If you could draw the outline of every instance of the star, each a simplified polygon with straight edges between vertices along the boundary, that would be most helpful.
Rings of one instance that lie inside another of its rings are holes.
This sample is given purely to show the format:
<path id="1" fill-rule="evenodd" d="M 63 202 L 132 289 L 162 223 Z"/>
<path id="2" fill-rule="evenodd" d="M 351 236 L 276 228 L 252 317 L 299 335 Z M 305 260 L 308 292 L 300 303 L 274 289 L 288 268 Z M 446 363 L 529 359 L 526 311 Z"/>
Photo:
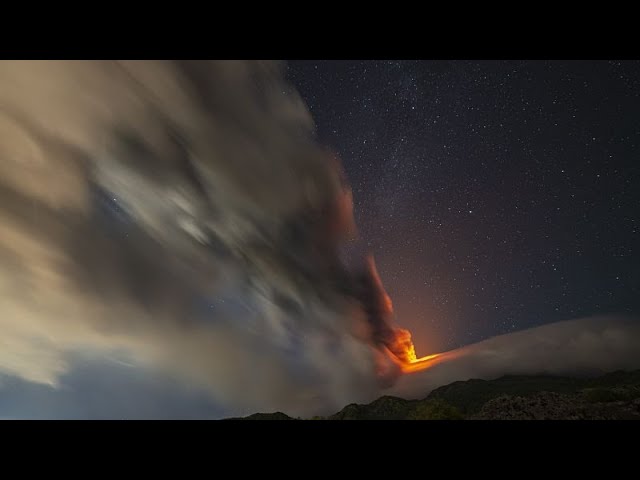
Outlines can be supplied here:
<path id="1" fill-rule="evenodd" d="M 640 108 L 638 89 L 626 85 L 640 85 L 640 62 L 484 61 L 395 61 L 319 62 L 291 61 L 289 72 L 303 99 L 312 107 L 319 140 L 339 153 L 354 191 L 355 214 L 363 244 L 373 247 L 380 274 L 394 304 L 398 324 L 424 332 L 425 338 L 415 338 L 416 348 L 452 348 L 468 341 L 559 320 L 605 312 L 640 312 L 640 280 L 631 267 L 637 255 L 637 207 L 640 203 L 636 154 L 640 133 L 633 122 Z M 600 273 L 614 269 L 618 274 L 608 278 Z"/>

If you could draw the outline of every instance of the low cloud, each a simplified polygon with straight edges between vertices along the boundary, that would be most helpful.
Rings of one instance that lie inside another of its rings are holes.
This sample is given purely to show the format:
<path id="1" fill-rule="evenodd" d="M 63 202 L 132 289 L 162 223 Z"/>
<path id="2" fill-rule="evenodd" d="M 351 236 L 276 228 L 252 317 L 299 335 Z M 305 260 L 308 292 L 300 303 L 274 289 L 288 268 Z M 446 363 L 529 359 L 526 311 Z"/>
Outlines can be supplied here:
<path id="1" fill-rule="evenodd" d="M 141 368 L 158 371 L 184 385 L 206 389 L 216 402 L 242 409 L 310 408 L 339 404 L 377 388 L 374 361 L 377 354 L 369 338 L 354 335 L 366 321 L 351 293 L 350 277 L 338 259 L 338 244 L 355 234 L 349 192 L 337 162 L 313 140 L 313 121 L 298 95 L 283 79 L 282 66 L 276 62 L 62 61 L 0 61 L 0 373 L 60 389 L 60 380 L 81 366 L 78 355 L 117 356 Z M 225 298 L 230 308 L 216 308 Z"/>
<path id="2" fill-rule="evenodd" d="M 145 416 L 149 411 L 141 397 L 168 391 L 135 379 L 154 378 L 176 391 L 195 392 L 204 418 L 209 404 L 197 395 L 205 395 L 216 412 L 246 413 L 277 410 L 302 415 L 334 411 L 349 403 L 373 398 L 381 393 L 380 370 L 390 367 L 388 386 L 397 373 L 381 353 L 393 342 L 390 307 L 374 270 L 356 276 L 340 262 L 339 247 L 356 234 L 350 192 L 337 161 L 314 141 L 313 120 L 294 89 L 284 79 L 282 65 L 272 61 L 1 61 L 0 66 L 0 394 L 16 416 L 33 416 L 42 411 L 42 398 L 50 398 L 50 417 L 73 416 L 81 403 L 87 417 Z M 629 365 L 637 360 L 638 327 L 617 327 L 604 320 L 557 324 L 493 339 L 463 349 L 464 355 L 422 373 L 403 377 L 396 390 L 422 396 L 433 386 L 464 378 Z M 104 385 L 115 361 L 138 373 L 122 377 L 121 388 L 137 391 L 130 396 L 114 392 L 109 403 Z M 158 418 L 179 414 L 174 400 L 153 411 Z M 105 392 L 105 399 L 83 394 L 86 389 Z M 97 384 L 87 388 L 87 377 Z"/>
<path id="3" fill-rule="evenodd" d="M 564 375 L 596 375 L 618 370 L 630 370 L 640 368 L 640 324 L 633 319 L 609 316 L 600 316 L 559 322 L 495 337 L 445 353 L 442 362 L 427 370 L 403 377 L 393 389 L 393 394 L 409 398 L 422 398 L 435 388 L 456 381 L 472 379 L 493 379 L 504 375 L 537 374 Z"/>

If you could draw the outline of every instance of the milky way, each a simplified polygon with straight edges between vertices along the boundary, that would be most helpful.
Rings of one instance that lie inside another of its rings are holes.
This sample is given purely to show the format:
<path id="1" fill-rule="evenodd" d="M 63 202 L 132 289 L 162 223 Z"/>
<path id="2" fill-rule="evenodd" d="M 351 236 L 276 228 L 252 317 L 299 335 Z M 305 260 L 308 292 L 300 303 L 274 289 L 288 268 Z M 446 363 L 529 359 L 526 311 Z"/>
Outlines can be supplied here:
<path id="1" fill-rule="evenodd" d="M 399 370 L 387 348 L 396 344 L 393 323 L 412 330 L 418 356 L 464 346 L 434 359 L 453 359 L 411 377 L 403 376 L 397 388 L 418 396 L 439 383 L 518 372 L 572 373 L 611 368 L 638 368 L 639 305 L 638 249 L 640 68 L 639 62 L 347 62 L 195 61 L 0 62 L 0 418 L 205 418 L 272 410 L 305 415 L 335 411 L 350 402 L 372 400 L 398 379 Z M 369 251 L 375 256 L 381 278 L 358 267 Z"/>
<path id="2" fill-rule="evenodd" d="M 373 250 L 386 288 L 393 299 L 399 321 L 413 330 L 418 354 L 452 348 L 495 335 L 555 321 L 597 314 L 640 312 L 640 215 L 640 162 L 640 62 L 593 61 L 291 61 L 288 72 L 314 115 L 320 140 L 340 153 L 353 188 L 356 218 L 365 244 Z"/>

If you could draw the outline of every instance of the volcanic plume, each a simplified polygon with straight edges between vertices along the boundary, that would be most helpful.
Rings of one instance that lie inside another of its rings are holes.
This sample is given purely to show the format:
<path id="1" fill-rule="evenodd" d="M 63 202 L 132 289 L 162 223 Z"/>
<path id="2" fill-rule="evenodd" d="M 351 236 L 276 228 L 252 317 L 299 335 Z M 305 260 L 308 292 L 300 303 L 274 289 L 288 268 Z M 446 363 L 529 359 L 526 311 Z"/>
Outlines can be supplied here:
<path id="1" fill-rule="evenodd" d="M 407 334 L 391 325 L 391 305 L 372 262 L 356 275 L 343 265 L 337 250 L 356 234 L 350 190 L 337 159 L 314 141 L 312 119 L 295 91 L 284 81 L 280 64 L 272 62 L 152 61 L 6 61 L 0 63 L 0 250 L 0 372 L 37 383 L 56 386 L 87 360 L 111 356 L 141 369 L 152 370 L 209 393 L 220 404 L 242 410 L 278 408 L 301 409 L 333 408 L 378 391 L 380 380 L 388 386 L 413 358 Z"/>
<path id="2" fill-rule="evenodd" d="M 405 373 L 427 370 L 435 374 L 443 361 L 461 357 L 467 350 L 417 357 L 409 332 L 395 325 L 391 300 L 385 291 L 371 256 L 355 271 L 343 264 L 339 249 L 356 236 L 351 192 L 338 159 L 315 141 L 313 120 L 295 90 L 285 81 L 281 63 L 254 61 L 1 61 L 0 66 L 0 371 L 2 379 L 19 379 L 21 392 L 37 387 L 66 394 L 78 378 L 93 382 L 86 391 L 95 392 L 101 385 L 105 393 L 59 408 L 50 416 L 112 417 L 114 405 L 126 405 L 128 417 L 141 418 L 153 403 L 149 391 L 135 401 L 125 396 L 130 389 L 106 383 L 113 364 L 127 368 L 129 385 L 151 381 L 207 396 L 228 415 L 277 410 L 300 415 L 334 411 L 353 401 L 371 400 Z M 42 415 L 43 407 L 34 403 L 31 411 Z M 153 415 L 171 417 L 168 408 Z M 22 395 L 14 404 L 27 405 Z"/>
<path id="3" fill-rule="evenodd" d="M 371 328 L 371 339 L 375 347 L 384 353 L 393 366 L 378 369 L 378 373 L 383 385 L 389 386 L 400 373 L 408 373 L 423 370 L 435 364 L 439 354 L 433 354 L 418 358 L 409 331 L 394 325 L 393 314 L 393 302 L 384 287 L 376 267 L 373 256 L 369 255 L 366 260 L 366 266 L 361 274 L 356 276 L 356 281 L 359 285 L 356 296 L 361 302 L 368 322 Z"/>

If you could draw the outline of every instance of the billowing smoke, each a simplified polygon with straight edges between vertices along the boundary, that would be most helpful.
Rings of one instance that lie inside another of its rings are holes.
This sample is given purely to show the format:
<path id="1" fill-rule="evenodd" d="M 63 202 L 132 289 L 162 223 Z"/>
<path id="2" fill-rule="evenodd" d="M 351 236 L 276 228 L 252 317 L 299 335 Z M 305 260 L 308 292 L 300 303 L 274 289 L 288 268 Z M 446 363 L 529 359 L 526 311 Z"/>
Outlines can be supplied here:
<path id="1" fill-rule="evenodd" d="M 471 379 L 493 379 L 505 375 L 546 374 L 550 375 L 589 376 L 607 373 L 617 370 L 630 370 L 640 368 L 640 324 L 636 319 L 608 316 L 600 316 L 559 322 L 495 337 L 442 354 L 431 368 L 411 375 L 403 376 L 394 388 L 393 394 L 407 398 L 423 398 L 433 389 L 453 382 Z"/>
<path id="2" fill-rule="evenodd" d="M 339 247 L 356 234 L 350 193 L 337 160 L 313 141 L 313 120 L 294 90 L 283 79 L 282 65 L 273 62 L 141 61 L 4 61 L 0 63 L 0 382 L 0 402 L 10 398 L 2 390 L 65 389 L 64 379 L 75 371 L 104 385 L 104 394 L 134 387 L 134 378 L 123 384 L 87 372 L 88 366 L 111 360 L 142 370 L 150 391 L 167 391 L 154 383 L 157 377 L 176 388 L 203 391 L 231 414 L 279 410 L 292 414 L 330 413 L 351 402 L 370 400 L 396 381 L 402 369 L 397 362 L 416 360 L 408 332 L 391 327 L 392 307 L 371 260 L 360 272 L 351 272 L 340 262 Z M 427 370 L 402 377 L 396 392 L 420 397 L 436 386 L 460 379 L 516 373 L 638 366 L 638 326 L 601 321 L 558 324 L 496 338 L 413 365 L 407 371 Z M 127 416 L 171 415 L 152 403 L 127 402 Z M 75 403 L 59 412 L 77 411 L 96 399 Z M 109 411 L 87 410 L 87 416 L 109 417 Z M 42 404 L 33 403 L 32 411 L 42 412 Z"/>
<path id="3" fill-rule="evenodd" d="M 273 62 L 139 61 L 2 61 L 0 69 L 0 372 L 56 388 L 61 377 L 76 367 L 73 358 L 111 356 L 208 391 L 219 403 L 233 405 L 236 412 L 281 409 L 296 413 L 336 407 L 370 395 L 379 388 L 377 373 L 388 363 L 380 352 L 386 329 L 365 304 L 372 287 L 347 272 L 337 254 L 340 243 L 355 236 L 350 193 L 337 161 L 313 141 L 313 121 L 295 91 L 283 80 L 281 65 Z M 388 381 L 395 375 L 392 367 L 385 374 Z"/>

